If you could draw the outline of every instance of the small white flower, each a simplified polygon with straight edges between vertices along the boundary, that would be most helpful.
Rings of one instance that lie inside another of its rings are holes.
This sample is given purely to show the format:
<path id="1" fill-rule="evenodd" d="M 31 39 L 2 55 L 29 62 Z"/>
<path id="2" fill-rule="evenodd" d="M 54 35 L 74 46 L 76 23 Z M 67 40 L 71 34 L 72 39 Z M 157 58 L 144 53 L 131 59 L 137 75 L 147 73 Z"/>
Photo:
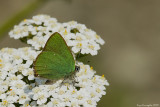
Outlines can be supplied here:
<path id="1" fill-rule="evenodd" d="M 24 104 L 19 107 L 32 107 L 29 102 L 29 101 L 24 102 L 26 103 L 22 103 Z"/>
<path id="2" fill-rule="evenodd" d="M 88 93 L 90 93 L 90 98 L 94 101 L 98 102 L 100 99 L 99 95 L 97 95 L 99 94 L 94 91 L 96 90 L 92 90 Z"/>
<path id="3" fill-rule="evenodd" d="M 4 88 L 0 87 L 0 99 L 4 99 L 6 96 L 5 92 L 6 90 Z"/>
<path id="4" fill-rule="evenodd" d="M 77 99 L 72 99 L 71 102 L 71 107 L 80 107 L 80 106 Z"/>
<path id="5" fill-rule="evenodd" d="M 10 83 L 11 89 L 18 89 L 16 90 L 20 89 L 24 89 L 26 86 L 25 87 L 26 83 L 25 82 L 21 80 L 16 80 L 18 81 L 13 81 Z"/>
<path id="6" fill-rule="evenodd" d="M 34 73 L 33 69 L 29 68 L 30 69 L 26 69 L 22 71 L 22 73 L 24 76 L 28 76 L 29 81 L 30 80 L 33 80 L 34 78 Z"/>
<path id="7" fill-rule="evenodd" d="M 71 105 L 70 101 L 72 100 L 72 96 L 71 98 L 69 92 L 67 92 L 62 96 L 64 97 L 60 97 L 60 99 L 63 103 L 62 107 L 63 106 L 69 106 L 70 107 Z"/>
<path id="8" fill-rule="evenodd" d="M 83 105 L 85 107 L 96 107 L 97 103 L 94 101 L 90 99 L 86 99 L 86 100 Z"/>
<path id="9" fill-rule="evenodd" d="M 36 100 L 37 100 L 37 104 L 41 105 L 45 103 L 46 102 L 48 97 L 49 97 L 47 92 L 42 91 L 44 92 L 39 92 L 35 94 L 34 93 L 33 99 Z"/>
<path id="10" fill-rule="evenodd" d="M 11 89 L 6 93 L 8 96 L 8 98 L 7 99 L 13 102 L 17 102 L 17 101 L 19 98 L 17 92 L 17 90 L 13 90 Z"/>
<path id="11" fill-rule="evenodd" d="M 46 105 L 49 107 L 60 107 L 62 105 L 60 100 L 58 99 L 51 98 L 51 101 Z"/>
<path id="12" fill-rule="evenodd" d="M 10 101 L 7 97 L 4 99 L 3 98 L 1 103 L 0 101 L 0 107 L 15 107 L 15 105 L 11 104 L 14 102 Z"/>
<path id="13" fill-rule="evenodd" d="M 38 37 L 36 36 L 34 37 L 33 38 L 33 39 L 27 41 L 27 43 L 32 45 L 32 47 L 33 45 L 35 49 L 38 50 L 42 47 L 44 47 L 46 41 L 45 40 L 43 36 Z"/>
<path id="14" fill-rule="evenodd" d="M 0 80 L 3 80 L 7 77 L 8 73 L 9 72 L 4 72 L 3 70 L 3 73 L 0 69 Z"/>
<path id="15" fill-rule="evenodd" d="M 78 42 L 74 41 L 73 42 L 74 47 L 72 47 L 72 51 L 75 53 L 77 53 L 81 50 L 82 55 L 83 54 L 87 53 L 88 54 L 87 52 L 89 51 L 86 51 L 87 43 L 87 41 L 81 41 L 83 42 L 76 41 Z"/>
<path id="16" fill-rule="evenodd" d="M 13 74 L 9 73 L 8 78 L 7 76 L 7 80 L 11 82 L 20 80 L 24 77 L 21 75 L 17 75 L 17 76 Z"/>
<path id="17" fill-rule="evenodd" d="M 30 100 L 30 99 L 27 94 L 23 93 L 22 92 L 19 96 L 19 102 L 20 104 L 24 104 L 25 102 Z"/>
<path id="18" fill-rule="evenodd" d="M 9 81 L 5 80 L 4 81 L 0 81 L 0 85 L 2 89 L 7 90 L 9 86 Z"/>

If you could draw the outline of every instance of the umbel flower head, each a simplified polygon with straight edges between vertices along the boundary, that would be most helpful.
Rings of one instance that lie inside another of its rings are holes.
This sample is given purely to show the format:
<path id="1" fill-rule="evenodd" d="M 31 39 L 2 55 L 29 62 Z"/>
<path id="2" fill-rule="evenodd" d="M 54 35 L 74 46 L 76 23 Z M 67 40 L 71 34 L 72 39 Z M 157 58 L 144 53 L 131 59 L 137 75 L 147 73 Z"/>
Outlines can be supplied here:
<path id="1" fill-rule="evenodd" d="M 30 19 L 26 19 L 23 21 L 10 32 L 10 36 L 16 39 L 20 39 L 21 41 L 31 45 L 31 47 L 17 48 L 19 49 L 9 48 L 4 48 L 0 50 L 0 107 L 96 107 L 97 103 L 102 96 L 106 94 L 105 89 L 109 84 L 105 78 L 104 75 L 100 76 L 96 75 L 96 71 L 90 66 L 77 61 L 77 65 L 80 66 L 80 71 L 75 73 L 75 79 L 76 83 L 72 82 L 75 81 L 69 78 L 62 84 L 63 79 L 52 82 L 48 84 L 49 79 L 45 78 L 35 77 L 34 74 L 33 62 L 36 60 L 37 56 L 41 53 L 44 46 L 49 37 L 55 32 L 59 32 L 65 40 L 68 46 L 70 46 L 72 52 L 74 57 L 76 57 L 77 53 L 80 52 L 80 54 L 87 54 L 96 55 L 98 50 L 100 49 L 100 44 L 103 45 L 104 41 L 93 31 L 88 29 L 83 25 L 73 21 L 66 23 L 58 23 L 56 19 L 46 15 L 38 15 Z"/>
<path id="2" fill-rule="evenodd" d="M 81 54 L 86 54 L 97 55 L 98 50 L 100 49 L 100 45 L 102 45 L 105 43 L 103 39 L 98 35 L 97 35 L 95 31 L 92 30 L 87 28 L 84 24 L 80 24 L 75 21 L 71 21 L 66 23 L 62 23 L 58 22 L 57 21 L 56 19 L 51 17 L 47 15 L 36 15 L 38 16 L 33 16 L 33 18 L 31 19 L 26 19 L 23 21 L 18 25 L 14 26 L 14 28 L 13 30 L 9 32 L 10 37 L 15 39 L 19 39 L 29 44 L 35 48 L 33 49 L 40 50 L 44 47 L 44 46 L 49 37 L 55 32 L 59 32 L 62 35 L 66 42 L 68 46 L 70 46 L 73 53 L 78 53 L 81 49 Z"/>
<path id="3" fill-rule="evenodd" d="M 93 70 L 93 67 L 88 66 L 90 65 L 85 65 L 81 62 L 78 63 L 81 69 L 80 70 L 76 75 L 75 78 L 77 82 L 75 85 L 68 83 L 72 83 L 73 82 L 68 82 L 63 85 L 60 87 L 62 80 L 59 80 L 54 83 L 49 85 L 44 83 L 46 83 L 47 79 L 42 78 L 34 77 L 34 72 L 32 66 L 34 60 L 40 52 L 35 50 L 29 47 L 24 48 L 15 49 L 11 48 L 5 48 L 1 49 L 0 54 L 0 103 L 0 107 L 13 107 L 16 105 L 22 106 L 23 107 L 28 106 L 37 107 L 35 106 L 53 107 L 51 106 L 63 107 L 67 106 L 72 107 L 81 107 L 79 106 L 88 107 L 95 107 L 102 96 L 106 94 L 105 89 L 105 85 L 109 85 L 107 81 L 104 76 L 105 75 L 99 76 L 94 74 L 97 72 Z"/>

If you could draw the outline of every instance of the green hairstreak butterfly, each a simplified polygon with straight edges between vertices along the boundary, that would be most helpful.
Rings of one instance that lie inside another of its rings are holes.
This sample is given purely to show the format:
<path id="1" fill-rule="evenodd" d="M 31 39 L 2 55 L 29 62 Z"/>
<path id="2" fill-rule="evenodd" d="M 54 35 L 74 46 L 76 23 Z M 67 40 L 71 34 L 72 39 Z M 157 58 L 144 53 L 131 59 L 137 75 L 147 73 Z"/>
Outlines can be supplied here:
<path id="1" fill-rule="evenodd" d="M 34 68 L 35 74 L 41 77 L 51 80 L 55 80 L 68 77 L 75 73 L 75 72 L 79 70 L 80 67 L 75 65 L 75 61 L 69 47 L 67 45 L 65 41 L 62 36 L 58 33 L 57 32 L 53 34 L 52 34 L 46 43 L 41 53 L 39 54 L 34 62 Z"/>

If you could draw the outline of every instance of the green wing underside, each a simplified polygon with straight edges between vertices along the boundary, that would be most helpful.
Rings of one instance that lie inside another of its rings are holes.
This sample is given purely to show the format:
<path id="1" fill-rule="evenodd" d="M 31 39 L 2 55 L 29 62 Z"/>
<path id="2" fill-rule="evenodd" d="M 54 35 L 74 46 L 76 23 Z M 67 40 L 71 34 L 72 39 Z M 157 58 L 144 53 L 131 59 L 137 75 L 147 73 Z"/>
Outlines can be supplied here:
<path id="1" fill-rule="evenodd" d="M 54 80 L 55 79 L 59 79 L 71 74 L 71 72 L 74 72 L 75 68 L 75 62 L 73 57 L 66 43 L 59 33 L 54 33 L 48 40 L 43 50 L 38 56 L 35 62 L 34 63 L 35 67 L 34 68 L 35 72 L 41 77 Z"/>

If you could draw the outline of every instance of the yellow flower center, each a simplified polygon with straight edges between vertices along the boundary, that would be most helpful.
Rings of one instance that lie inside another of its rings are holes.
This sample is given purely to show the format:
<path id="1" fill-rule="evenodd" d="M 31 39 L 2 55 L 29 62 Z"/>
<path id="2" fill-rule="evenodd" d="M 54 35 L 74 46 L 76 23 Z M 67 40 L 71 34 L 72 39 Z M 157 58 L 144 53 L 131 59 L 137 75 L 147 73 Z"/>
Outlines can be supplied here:
<path id="1" fill-rule="evenodd" d="M 18 83 L 19 84 L 16 84 L 17 89 L 18 88 L 22 88 L 23 85 Z"/>
<path id="2" fill-rule="evenodd" d="M 15 96 L 17 94 L 13 91 L 11 91 L 10 95 L 13 96 Z"/>
<path id="3" fill-rule="evenodd" d="M 75 94 L 77 92 L 74 90 L 73 89 L 72 94 Z"/>
<path id="4" fill-rule="evenodd" d="M 94 50 L 94 46 L 93 45 L 89 45 L 88 47 L 93 50 Z"/>
<path id="5" fill-rule="evenodd" d="M 28 20 L 24 19 L 24 23 L 25 22 Z"/>
<path id="6" fill-rule="evenodd" d="M 97 87 L 96 92 L 100 93 L 102 91 L 98 88 Z"/>
<path id="7" fill-rule="evenodd" d="M 37 27 L 35 27 L 35 28 L 37 32 Z"/>
<path id="8" fill-rule="evenodd" d="M 40 91 L 40 88 L 35 88 L 33 89 L 34 93 L 36 93 Z"/>
<path id="9" fill-rule="evenodd" d="M 1 63 L 0 66 L 1 69 L 3 66 Z M 0 64 L 2 61 L 0 58 L 0 60 Z"/>
<path id="10" fill-rule="evenodd" d="M 46 32 L 46 29 L 48 28 L 44 27 L 40 30 L 44 32 L 45 30 Z"/>
<path id="11" fill-rule="evenodd" d="M 82 100 L 83 98 L 83 96 L 79 95 L 77 97 L 78 100 Z"/>
<path id="12" fill-rule="evenodd" d="M 87 69 L 85 69 L 85 74 L 87 74 Z"/>
<path id="13" fill-rule="evenodd" d="M 28 107 L 29 105 L 30 104 L 26 104 L 25 107 Z"/>
<path id="14" fill-rule="evenodd" d="M 19 79 L 15 76 L 10 78 L 12 79 L 10 80 L 17 80 Z"/>
<path id="15" fill-rule="evenodd" d="M 71 25 L 73 25 L 77 22 L 73 21 L 70 21 L 69 24 Z"/>
<path id="16" fill-rule="evenodd" d="M 76 107 L 76 103 L 74 102 L 72 102 L 71 107 Z"/>
<path id="17" fill-rule="evenodd" d="M 80 48 L 82 47 L 82 43 L 77 43 L 77 47 Z"/>
<path id="18" fill-rule="evenodd" d="M 7 53 L 8 52 L 10 54 L 12 54 L 13 50 L 14 49 L 8 49 Z"/>
<path id="19" fill-rule="evenodd" d="M 19 58 L 20 60 L 20 56 L 16 55 L 14 55 L 14 58 L 18 60 Z"/>
<path id="20" fill-rule="evenodd" d="M 35 73 L 31 70 L 30 70 L 26 73 L 29 75 L 33 75 Z"/>
<path id="21" fill-rule="evenodd" d="M 34 36 L 36 37 L 33 37 L 33 41 L 38 41 L 38 37 Z"/>
<path id="22" fill-rule="evenodd" d="M 18 69 L 20 71 L 24 70 L 24 67 L 23 66 L 19 66 Z"/>
<path id="23" fill-rule="evenodd" d="M 21 32 L 18 30 L 13 32 L 15 33 L 13 34 L 19 34 Z"/>
<path id="24" fill-rule="evenodd" d="M 34 56 L 32 55 L 31 55 L 28 57 L 32 60 L 34 60 Z"/>
<path id="25" fill-rule="evenodd" d="M 2 104 L 5 106 L 9 105 L 8 104 L 8 101 L 6 100 L 4 100 Z"/>
<path id="26" fill-rule="evenodd" d="M 90 69 L 93 70 L 93 67 L 91 65 Z"/>
<path id="27" fill-rule="evenodd" d="M 57 93 L 61 95 L 65 93 L 63 92 L 65 91 L 61 90 Z"/>
<path id="28" fill-rule="evenodd" d="M 4 85 L 4 86 L 8 84 L 6 81 L 1 84 Z"/>
<path id="29" fill-rule="evenodd" d="M 97 34 L 96 37 L 98 40 L 100 38 Z"/>
<path id="30" fill-rule="evenodd" d="M 3 67 L 2 63 L 1 65 L 0 63 L 0 67 Z"/>
<path id="31" fill-rule="evenodd" d="M 53 102 L 54 105 L 58 104 L 58 102 L 59 101 L 55 100 Z"/>
<path id="32" fill-rule="evenodd" d="M 66 28 L 63 34 L 66 35 L 69 33 L 67 31 Z"/>
<path id="33" fill-rule="evenodd" d="M 87 79 L 86 78 L 81 80 L 84 82 L 87 82 Z"/>
<path id="34" fill-rule="evenodd" d="M 76 40 L 81 41 L 82 39 L 79 35 L 78 37 L 77 35 Z"/>
<path id="35" fill-rule="evenodd" d="M 26 96 L 24 95 L 21 96 L 22 99 L 26 99 Z"/>
<path id="36" fill-rule="evenodd" d="M 65 86 L 69 86 L 69 83 L 65 83 Z"/>
<path id="37" fill-rule="evenodd" d="M 105 80 L 105 78 L 103 74 L 101 77 L 102 80 Z"/>
<path id="38" fill-rule="evenodd" d="M 92 80 L 95 84 L 96 81 L 96 78 L 95 76 Z"/>
<path id="39" fill-rule="evenodd" d="M 96 96 L 94 95 L 96 94 L 92 93 L 90 94 L 92 98 Z"/>
<path id="40" fill-rule="evenodd" d="M 29 50 L 28 49 L 30 48 L 27 47 L 23 48 L 23 52 L 24 50 L 25 52 Z"/>
<path id="41" fill-rule="evenodd" d="M 67 102 L 69 101 L 69 98 L 65 98 L 64 101 Z"/>
<path id="42" fill-rule="evenodd" d="M 45 98 L 44 95 L 40 95 L 39 98 L 41 100 Z"/>
<path id="43" fill-rule="evenodd" d="M 49 90 L 54 90 L 56 88 L 53 86 L 49 86 L 49 88 L 48 86 Z"/>
<path id="44" fill-rule="evenodd" d="M 91 105 L 93 103 L 91 102 L 93 101 L 89 100 L 86 102 Z"/>
<path id="45" fill-rule="evenodd" d="M 90 40 L 92 37 L 90 35 L 86 35 L 86 38 Z"/>
<path id="46" fill-rule="evenodd" d="M 0 96 L 2 93 L 2 91 L 0 91 Z"/>
<path id="47" fill-rule="evenodd" d="M 43 45 L 44 43 L 44 41 L 38 41 L 37 40 L 38 44 Z"/>
<path id="48" fill-rule="evenodd" d="M 23 30 L 20 32 L 27 32 L 28 31 L 28 27 L 26 25 Z"/>
<path id="49" fill-rule="evenodd" d="M 88 30 L 90 29 L 85 29 L 86 32 L 90 31 Z"/>

